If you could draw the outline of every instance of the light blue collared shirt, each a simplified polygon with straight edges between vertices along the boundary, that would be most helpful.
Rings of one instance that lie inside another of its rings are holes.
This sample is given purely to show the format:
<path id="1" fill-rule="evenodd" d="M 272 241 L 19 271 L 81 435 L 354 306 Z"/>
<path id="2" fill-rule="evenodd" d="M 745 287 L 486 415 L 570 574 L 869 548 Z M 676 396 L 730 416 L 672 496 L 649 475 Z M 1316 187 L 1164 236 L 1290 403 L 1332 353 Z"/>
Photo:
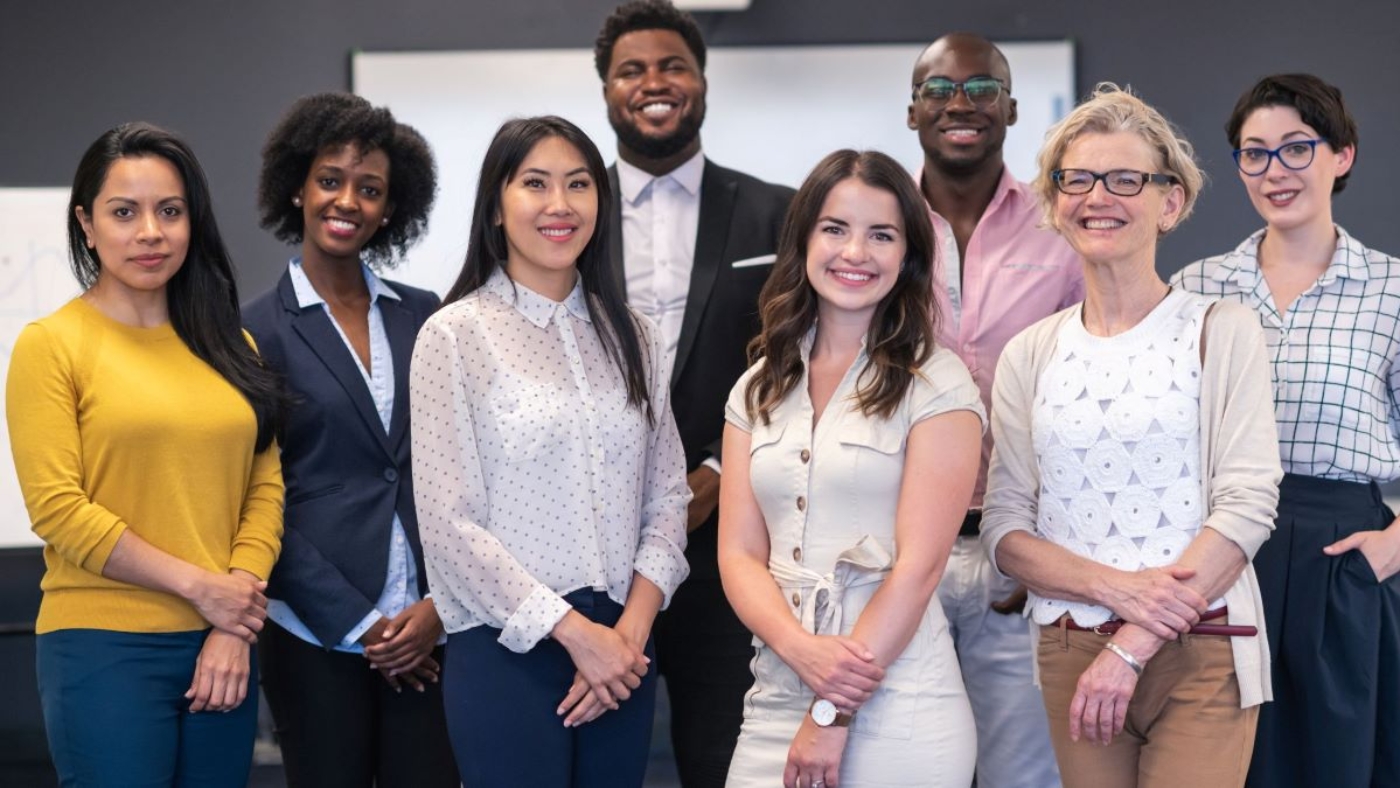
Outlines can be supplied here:
<path id="1" fill-rule="evenodd" d="M 381 281 L 371 269 L 362 265 L 363 275 L 371 297 L 368 317 L 371 369 L 367 370 L 322 298 L 315 290 L 302 268 L 300 257 L 294 257 L 289 265 L 289 275 L 298 304 L 303 310 L 319 304 L 323 307 L 355 362 L 372 397 L 384 430 L 388 431 L 395 402 L 393 358 L 379 305 L 379 298 L 401 300 L 399 295 Z M 373 610 L 343 637 L 333 650 L 352 653 L 363 653 L 363 647 L 357 640 L 380 618 L 391 618 L 419 600 L 416 567 L 401 520 L 396 513 L 392 523 L 385 586 Z M 313 645 L 324 646 L 284 601 L 268 599 L 268 616 L 288 632 Z"/>

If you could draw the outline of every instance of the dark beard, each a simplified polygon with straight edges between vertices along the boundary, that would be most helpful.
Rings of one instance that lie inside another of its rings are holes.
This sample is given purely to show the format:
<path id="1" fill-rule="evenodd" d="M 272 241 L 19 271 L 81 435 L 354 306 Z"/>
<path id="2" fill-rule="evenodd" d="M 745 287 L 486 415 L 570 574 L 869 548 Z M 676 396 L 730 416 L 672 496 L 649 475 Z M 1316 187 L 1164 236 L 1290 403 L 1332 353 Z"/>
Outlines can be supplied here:
<path id="1" fill-rule="evenodd" d="M 663 137 L 650 136 L 642 133 L 636 126 L 618 119 L 609 112 L 609 121 L 618 138 L 620 145 L 647 159 L 667 159 L 681 152 L 698 137 L 704 117 L 704 108 L 684 114 L 673 134 Z"/>

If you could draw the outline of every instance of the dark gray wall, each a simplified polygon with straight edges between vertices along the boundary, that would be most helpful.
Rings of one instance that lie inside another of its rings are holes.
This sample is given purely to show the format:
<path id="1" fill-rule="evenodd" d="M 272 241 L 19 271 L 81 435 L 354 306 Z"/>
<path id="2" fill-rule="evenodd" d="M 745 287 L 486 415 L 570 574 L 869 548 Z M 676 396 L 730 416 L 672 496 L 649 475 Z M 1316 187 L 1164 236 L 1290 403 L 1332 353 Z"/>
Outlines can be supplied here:
<path id="1" fill-rule="evenodd" d="M 245 295 L 270 287 L 288 251 L 257 227 L 253 203 L 260 142 L 285 106 L 299 94 L 348 87 L 350 50 L 437 50 L 589 46 L 614 0 L 397 0 L 391 4 L 358 0 L 255 0 L 233 3 L 32 3 L 0 1 L 0 185 L 67 185 L 82 149 L 101 131 L 124 120 L 145 119 L 179 130 L 191 140 L 209 173 L 223 230 L 238 263 Z M 1235 177 L 1221 127 L 1237 95 L 1258 76 L 1281 70 L 1313 71 L 1343 87 L 1363 132 L 1358 171 L 1337 204 L 1337 220 L 1372 247 L 1400 253 L 1400 228 L 1393 200 L 1384 196 L 1400 178 L 1400 152 L 1387 143 L 1400 128 L 1400 104 L 1392 99 L 1400 77 L 1400 50 L 1393 41 L 1400 24 L 1400 4 L 1390 2 L 1282 0 L 1266 5 L 1214 0 L 1141 3 L 1097 0 L 955 4 L 908 0 L 755 0 L 746 13 L 698 14 L 711 45 L 909 42 L 964 28 L 1007 40 L 1071 38 L 1077 42 L 1080 94 L 1102 79 L 1131 84 L 1187 131 L 1212 179 L 1194 218 L 1165 243 L 1160 263 L 1167 272 L 1201 256 L 1229 249 L 1259 224 Z M 793 118 L 794 129 L 840 109 L 839 97 L 813 96 L 811 117 Z M 903 108 L 891 106 L 890 123 L 902 123 Z"/>

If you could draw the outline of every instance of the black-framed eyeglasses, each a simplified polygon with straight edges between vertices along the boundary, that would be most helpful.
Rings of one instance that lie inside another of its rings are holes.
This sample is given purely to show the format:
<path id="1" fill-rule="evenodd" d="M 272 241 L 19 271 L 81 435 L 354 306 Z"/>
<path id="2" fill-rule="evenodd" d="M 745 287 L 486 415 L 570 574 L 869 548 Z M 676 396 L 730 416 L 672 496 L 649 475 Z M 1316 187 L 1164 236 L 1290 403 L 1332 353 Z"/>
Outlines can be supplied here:
<path id="1" fill-rule="evenodd" d="M 1082 169 L 1058 169 L 1051 172 L 1052 181 L 1060 192 L 1069 195 L 1083 195 L 1092 191 L 1096 182 L 1102 181 L 1107 191 L 1114 195 L 1128 197 L 1139 195 L 1149 182 L 1164 185 L 1176 184 L 1177 179 L 1170 175 L 1121 169 L 1100 173 Z"/>
<path id="2" fill-rule="evenodd" d="M 1292 140 L 1272 150 L 1261 147 L 1250 147 L 1233 150 L 1233 157 L 1240 171 L 1247 175 L 1256 176 L 1266 172 L 1272 159 L 1277 159 L 1283 167 L 1296 171 L 1305 169 L 1314 161 L 1316 145 L 1327 141 L 1322 139 L 1311 139 L 1307 140 Z"/>
<path id="3" fill-rule="evenodd" d="M 988 76 L 980 76 L 957 82 L 941 77 L 932 77 L 914 86 L 914 97 L 936 107 L 940 107 L 952 101 L 957 91 L 961 90 L 970 103 L 980 108 L 985 108 L 996 102 L 1003 90 L 1010 91 L 1001 80 Z"/>

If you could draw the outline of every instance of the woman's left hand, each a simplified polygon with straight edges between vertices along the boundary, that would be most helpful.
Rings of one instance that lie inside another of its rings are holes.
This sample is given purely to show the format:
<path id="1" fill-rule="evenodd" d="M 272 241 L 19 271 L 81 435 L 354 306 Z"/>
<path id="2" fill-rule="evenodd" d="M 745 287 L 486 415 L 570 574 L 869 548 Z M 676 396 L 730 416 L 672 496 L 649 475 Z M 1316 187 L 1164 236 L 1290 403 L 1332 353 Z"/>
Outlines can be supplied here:
<path id="1" fill-rule="evenodd" d="M 809 714 L 804 717 L 790 748 L 783 776 L 783 788 L 837 788 L 839 784 L 839 768 L 849 732 L 847 727 L 832 726 L 824 728 L 816 725 Z"/>
<path id="2" fill-rule="evenodd" d="M 1071 740 L 1078 742 L 1083 735 L 1092 743 L 1110 744 L 1113 736 L 1123 732 L 1128 706 L 1136 687 L 1138 676 L 1126 662 L 1116 654 L 1105 648 L 1080 677 L 1070 706 L 1069 719 Z"/>
<path id="3" fill-rule="evenodd" d="M 1335 557 L 1351 550 L 1359 550 L 1365 558 L 1379 581 L 1384 582 L 1400 571 L 1400 522 L 1382 530 L 1359 531 L 1324 548 L 1325 554 Z"/>
<path id="4" fill-rule="evenodd" d="M 387 671 L 391 677 L 409 672 L 430 655 L 443 631 L 441 623 L 431 599 L 424 599 L 406 608 L 388 622 L 383 632 L 383 640 L 365 647 L 365 656 L 374 668 Z"/>
<path id="5" fill-rule="evenodd" d="M 228 711 L 238 707 L 246 698 L 250 664 L 250 645 L 242 639 L 219 629 L 211 629 L 198 656 L 191 686 L 183 696 L 191 701 L 189 708 L 191 712 L 208 711 Z"/>

